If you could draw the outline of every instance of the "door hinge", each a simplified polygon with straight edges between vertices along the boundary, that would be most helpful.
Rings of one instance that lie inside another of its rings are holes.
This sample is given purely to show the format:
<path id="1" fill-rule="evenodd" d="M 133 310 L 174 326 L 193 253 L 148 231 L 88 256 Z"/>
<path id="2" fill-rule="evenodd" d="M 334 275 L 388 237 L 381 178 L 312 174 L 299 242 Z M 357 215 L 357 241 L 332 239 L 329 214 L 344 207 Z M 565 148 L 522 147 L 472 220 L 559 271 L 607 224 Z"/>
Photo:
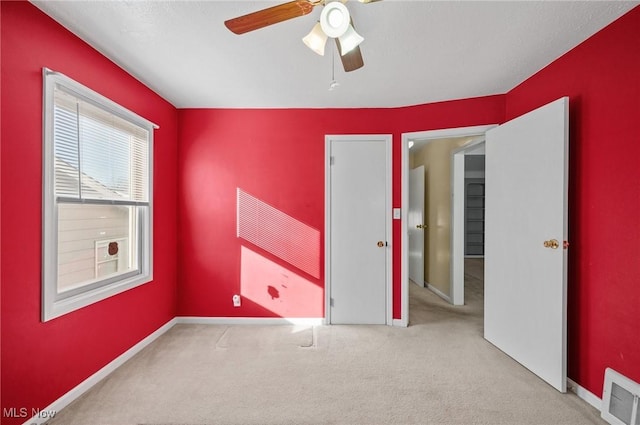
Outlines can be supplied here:
<path id="1" fill-rule="evenodd" d="M 330 165 L 334 165 L 335 163 L 335 158 L 334 156 L 330 156 Z"/>
<path id="2" fill-rule="evenodd" d="M 334 307 L 334 299 L 332 298 L 330 298 L 330 307 Z"/>

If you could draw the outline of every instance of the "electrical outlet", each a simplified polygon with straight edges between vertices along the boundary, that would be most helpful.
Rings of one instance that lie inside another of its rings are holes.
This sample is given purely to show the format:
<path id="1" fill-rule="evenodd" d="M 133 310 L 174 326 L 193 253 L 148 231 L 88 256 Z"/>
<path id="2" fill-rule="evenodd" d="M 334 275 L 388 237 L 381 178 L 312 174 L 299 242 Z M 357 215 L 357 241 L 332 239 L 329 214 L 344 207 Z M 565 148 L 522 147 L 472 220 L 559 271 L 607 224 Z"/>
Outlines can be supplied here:
<path id="1" fill-rule="evenodd" d="M 241 305 L 241 299 L 240 295 L 236 295 L 238 294 L 234 295 L 233 296 L 232 298 L 234 307 L 240 307 Z"/>

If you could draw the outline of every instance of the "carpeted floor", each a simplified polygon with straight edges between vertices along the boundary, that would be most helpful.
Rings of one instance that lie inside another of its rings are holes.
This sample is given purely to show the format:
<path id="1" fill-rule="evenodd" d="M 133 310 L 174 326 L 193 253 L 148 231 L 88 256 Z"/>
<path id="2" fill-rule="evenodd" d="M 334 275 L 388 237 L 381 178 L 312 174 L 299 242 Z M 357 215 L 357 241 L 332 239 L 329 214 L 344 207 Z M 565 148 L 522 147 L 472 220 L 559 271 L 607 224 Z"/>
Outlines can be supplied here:
<path id="1" fill-rule="evenodd" d="M 410 292 L 410 326 L 406 328 L 379 326 L 321 326 L 317 327 L 177 325 L 55 417 L 50 425 L 173 425 L 354 424 L 531 425 L 571 425 L 604 424 L 596 410 L 572 394 L 561 394 L 482 339 L 482 260 L 473 260 L 467 266 L 465 307 L 452 307 L 428 290 L 412 285 Z"/>

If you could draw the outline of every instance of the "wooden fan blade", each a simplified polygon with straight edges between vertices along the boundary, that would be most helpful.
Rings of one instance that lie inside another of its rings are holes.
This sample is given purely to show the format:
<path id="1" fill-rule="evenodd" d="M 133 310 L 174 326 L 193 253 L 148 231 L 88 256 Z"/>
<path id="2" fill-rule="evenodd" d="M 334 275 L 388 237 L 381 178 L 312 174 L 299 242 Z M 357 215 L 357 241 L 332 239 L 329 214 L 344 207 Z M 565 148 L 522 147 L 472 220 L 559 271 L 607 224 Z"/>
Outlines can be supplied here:
<path id="1" fill-rule="evenodd" d="M 359 45 L 352 50 L 344 55 L 345 56 L 341 55 L 341 59 L 345 72 L 350 72 L 360 68 L 364 65 L 363 59 Z M 341 53 L 341 48 L 340 43 L 338 38 L 335 38 L 338 49 L 338 52 Z"/>
<path id="2" fill-rule="evenodd" d="M 295 0 L 289 2 L 258 11 L 228 20 L 224 22 L 225 26 L 235 34 L 242 34 L 268 26 L 280 22 L 309 14 L 315 6 L 307 0 Z"/>

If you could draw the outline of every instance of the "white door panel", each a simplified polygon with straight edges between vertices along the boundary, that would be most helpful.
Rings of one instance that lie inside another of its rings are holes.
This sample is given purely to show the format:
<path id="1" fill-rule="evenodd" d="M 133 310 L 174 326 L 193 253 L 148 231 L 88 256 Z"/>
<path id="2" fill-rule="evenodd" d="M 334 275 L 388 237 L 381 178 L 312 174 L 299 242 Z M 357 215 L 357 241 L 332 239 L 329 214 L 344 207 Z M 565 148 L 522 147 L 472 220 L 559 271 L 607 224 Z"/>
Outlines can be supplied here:
<path id="1" fill-rule="evenodd" d="M 330 198 L 329 217 L 330 229 L 329 245 L 330 324 L 385 324 L 387 320 L 387 263 L 390 249 L 387 245 L 388 210 L 387 188 L 388 140 L 383 138 L 360 139 L 362 138 L 330 140 L 329 152 L 331 159 L 329 184 Z"/>
<path id="2" fill-rule="evenodd" d="M 424 242 L 426 230 L 422 227 L 425 223 L 424 212 L 425 184 L 425 170 L 424 166 L 419 166 L 409 171 L 409 199 L 408 222 L 409 258 L 409 278 L 419 286 L 424 287 Z"/>
<path id="3" fill-rule="evenodd" d="M 562 242 L 567 239 L 567 220 L 568 98 L 563 98 L 513 120 L 486 133 L 485 307 L 485 338 L 560 391 L 566 392 L 566 253 Z M 555 240 L 560 244 L 557 249 L 545 247 L 544 241 Z"/>

